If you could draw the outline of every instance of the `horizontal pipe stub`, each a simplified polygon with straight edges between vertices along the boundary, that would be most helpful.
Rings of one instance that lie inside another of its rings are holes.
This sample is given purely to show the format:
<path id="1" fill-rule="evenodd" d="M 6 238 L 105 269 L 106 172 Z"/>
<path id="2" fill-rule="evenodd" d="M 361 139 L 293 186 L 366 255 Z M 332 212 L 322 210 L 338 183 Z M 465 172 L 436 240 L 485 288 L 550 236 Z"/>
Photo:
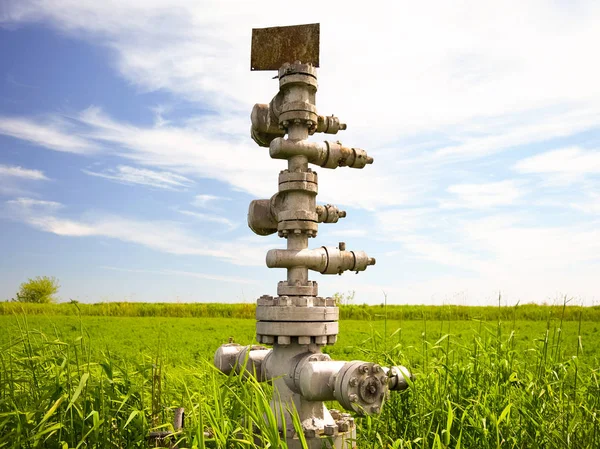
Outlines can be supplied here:
<path id="1" fill-rule="evenodd" d="M 326 168 L 334 169 L 338 167 L 347 167 L 360 169 L 373 162 L 373 158 L 367 155 L 363 149 L 345 147 L 339 142 L 313 142 L 306 140 L 296 140 L 277 138 L 270 143 L 269 150 L 270 156 L 275 159 L 289 159 L 295 156 L 305 156 L 310 163 Z"/>
<path id="2" fill-rule="evenodd" d="M 323 247 L 315 249 L 303 249 L 299 250 L 281 249 L 268 250 L 266 261 L 268 268 L 282 268 L 305 267 L 310 270 L 317 271 L 323 274 L 340 274 L 346 271 L 363 271 L 369 266 L 375 264 L 375 259 L 368 257 L 366 253 L 362 251 L 347 251 L 332 247 Z"/>

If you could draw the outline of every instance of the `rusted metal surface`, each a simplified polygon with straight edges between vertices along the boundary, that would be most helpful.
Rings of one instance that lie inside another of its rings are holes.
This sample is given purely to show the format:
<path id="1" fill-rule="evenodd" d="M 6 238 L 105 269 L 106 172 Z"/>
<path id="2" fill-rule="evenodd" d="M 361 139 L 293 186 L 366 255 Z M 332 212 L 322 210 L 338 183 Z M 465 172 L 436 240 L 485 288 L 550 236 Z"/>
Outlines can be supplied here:
<path id="1" fill-rule="evenodd" d="M 251 70 L 279 70 L 284 63 L 291 63 L 297 61 L 310 64 L 315 67 L 319 67 L 319 51 L 320 23 L 303 25 L 252 29 Z"/>

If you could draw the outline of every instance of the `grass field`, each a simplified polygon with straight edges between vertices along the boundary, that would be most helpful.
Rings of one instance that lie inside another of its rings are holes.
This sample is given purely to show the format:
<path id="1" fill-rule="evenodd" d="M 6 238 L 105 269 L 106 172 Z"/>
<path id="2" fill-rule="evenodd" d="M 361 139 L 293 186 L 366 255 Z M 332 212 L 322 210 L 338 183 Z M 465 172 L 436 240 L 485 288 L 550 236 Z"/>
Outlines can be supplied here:
<path id="1" fill-rule="evenodd" d="M 213 351 L 230 337 L 243 344 L 254 342 L 254 320 L 247 318 L 196 318 L 22 314 L 6 314 L 0 317 L 0 447 L 118 448 L 147 447 L 145 436 L 150 430 L 170 425 L 173 408 L 184 406 L 188 416 L 180 447 L 252 447 L 253 424 L 260 428 L 265 441 L 257 447 L 285 447 L 262 414 L 268 400 L 269 387 L 222 375 L 211 368 Z M 383 319 L 385 309 L 368 309 L 363 320 L 342 320 L 338 344 L 324 349 L 334 358 L 348 360 L 357 359 L 408 366 L 417 378 L 406 392 L 393 394 L 380 417 L 358 418 L 360 448 L 487 448 L 510 447 L 529 448 L 600 448 L 599 414 L 600 410 L 600 322 L 584 319 L 583 311 L 566 307 L 541 309 L 535 312 L 546 319 L 522 319 L 525 315 L 513 308 L 496 313 L 495 321 L 427 319 L 443 313 L 421 313 L 422 319 Z M 207 440 L 203 434 L 208 427 L 214 434 Z M 222 314 L 236 316 L 234 307 Z"/>

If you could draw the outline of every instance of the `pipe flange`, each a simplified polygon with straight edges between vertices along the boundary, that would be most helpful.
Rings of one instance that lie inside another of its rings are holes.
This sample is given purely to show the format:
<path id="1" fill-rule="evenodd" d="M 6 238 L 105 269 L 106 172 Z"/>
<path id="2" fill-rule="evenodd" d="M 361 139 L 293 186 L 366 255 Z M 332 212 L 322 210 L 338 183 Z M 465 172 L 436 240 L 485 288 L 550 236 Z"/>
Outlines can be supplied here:
<path id="1" fill-rule="evenodd" d="M 278 212 L 277 217 L 277 222 L 296 220 L 308 221 L 312 221 L 316 223 L 318 218 L 317 212 L 301 209 L 294 210 L 282 210 Z"/>
<path id="2" fill-rule="evenodd" d="M 304 307 L 282 306 L 258 306 L 256 309 L 256 318 L 258 321 L 271 322 L 326 322 L 337 321 L 339 318 L 339 309 L 336 307 Z"/>
<path id="3" fill-rule="evenodd" d="M 256 322 L 256 332 L 258 335 L 271 336 L 310 337 L 337 335 L 339 331 L 339 326 L 337 321 L 307 322 L 263 321 Z M 310 343 L 299 343 L 301 344 L 311 344 Z"/>
<path id="4" fill-rule="evenodd" d="M 287 170 L 280 171 L 278 182 L 280 184 L 288 182 L 301 181 L 310 182 L 318 184 L 318 178 L 317 173 L 309 169 L 310 171 L 291 172 Z"/>
<path id="5" fill-rule="evenodd" d="M 290 233 L 295 233 L 300 234 L 304 232 L 310 231 L 314 233 L 318 232 L 318 224 L 316 221 L 300 220 L 290 220 L 286 221 L 279 221 L 277 227 L 278 231 L 289 231 L 284 236 Z"/>
<path id="6" fill-rule="evenodd" d="M 304 191 L 316 195 L 318 194 L 318 184 L 313 182 L 301 181 L 291 181 L 289 182 L 280 183 L 278 188 L 279 192 L 292 191 Z"/>
<path id="7" fill-rule="evenodd" d="M 308 281 L 307 285 L 289 285 L 287 281 L 279 281 L 277 289 L 277 295 L 303 296 L 316 296 L 318 293 L 318 283 L 315 281 Z M 315 304 L 318 305 L 326 305 L 324 304 Z"/>
<path id="8" fill-rule="evenodd" d="M 381 367 L 377 364 L 359 361 L 354 361 L 346 364 L 340 371 L 337 376 L 335 381 L 334 394 L 336 398 L 345 409 L 353 411 L 360 415 L 379 414 L 388 392 L 387 377 L 383 373 Z"/>

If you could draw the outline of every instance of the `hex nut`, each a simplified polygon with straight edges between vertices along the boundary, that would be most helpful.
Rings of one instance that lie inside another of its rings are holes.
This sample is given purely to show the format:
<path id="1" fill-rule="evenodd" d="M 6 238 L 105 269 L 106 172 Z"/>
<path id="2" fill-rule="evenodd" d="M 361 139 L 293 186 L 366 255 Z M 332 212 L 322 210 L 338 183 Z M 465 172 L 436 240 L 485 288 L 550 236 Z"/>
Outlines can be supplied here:
<path id="1" fill-rule="evenodd" d="M 375 374 L 377 374 L 381 372 L 381 366 L 376 364 L 372 366 L 372 372 Z"/>
<path id="2" fill-rule="evenodd" d="M 305 437 L 310 438 L 314 438 L 316 437 L 316 433 L 315 429 L 309 428 L 311 429 L 304 429 L 304 433 Z"/>
<path id="3" fill-rule="evenodd" d="M 338 421 L 337 423 L 339 432 L 347 432 L 349 429 L 349 423 L 345 421 Z"/>
<path id="4" fill-rule="evenodd" d="M 367 374 L 369 371 L 369 366 L 366 364 L 364 364 L 359 367 L 359 372 L 362 374 Z"/>
<path id="5" fill-rule="evenodd" d="M 348 396 L 349 401 L 352 402 L 356 402 L 358 401 L 358 397 L 357 395 L 353 393 Z"/>
<path id="6" fill-rule="evenodd" d="M 329 410 L 329 411 L 333 419 L 337 421 L 338 420 L 342 417 L 343 417 L 344 414 L 340 414 L 339 410 L 333 409 Z"/>
<path id="7" fill-rule="evenodd" d="M 311 337 L 309 336 L 299 336 L 298 339 L 298 344 L 303 345 L 309 345 L 311 342 Z"/>
<path id="8" fill-rule="evenodd" d="M 309 299 L 310 298 L 302 296 L 304 297 L 297 297 L 295 302 L 296 306 L 301 307 L 308 307 L 309 305 Z"/>
<path id="9" fill-rule="evenodd" d="M 358 379 L 356 377 L 352 377 L 349 381 L 349 385 L 352 387 L 355 387 L 358 383 Z"/>
<path id="10" fill-rule="evenodd" d="M 337 426 L 333 424 L 328 424 L 324 426 L 324 431 L 325 435 L 331 436 L 335 435 L 337 428 Z"/>
<path id="11" fill-rule="evenodd" d="M 335 344 L 337 341 L 337 335 L 331 335 L 329 336 L 328 337 L 328 344 L 331 345 Z"/>
<path id="12" fill-rule="evenodd" d="M 274 336 L 266 335 L 262 337 L 262 339 L 261 343 L 263 343 L 271 345 L 274 343 Z"/>
<path id="13" fill-rule="evenodd" d="M 278 336 L 277 341 L 279 345 L 287 345 L 291 344 L 291 338 L 288 336 Z"/>
<path id="14" fill-rule="evenodd" d="M 327 343 L 327 336 L 316 336 L 315 339 L 315 344 L 320 345 L 326 345 Z"/>

